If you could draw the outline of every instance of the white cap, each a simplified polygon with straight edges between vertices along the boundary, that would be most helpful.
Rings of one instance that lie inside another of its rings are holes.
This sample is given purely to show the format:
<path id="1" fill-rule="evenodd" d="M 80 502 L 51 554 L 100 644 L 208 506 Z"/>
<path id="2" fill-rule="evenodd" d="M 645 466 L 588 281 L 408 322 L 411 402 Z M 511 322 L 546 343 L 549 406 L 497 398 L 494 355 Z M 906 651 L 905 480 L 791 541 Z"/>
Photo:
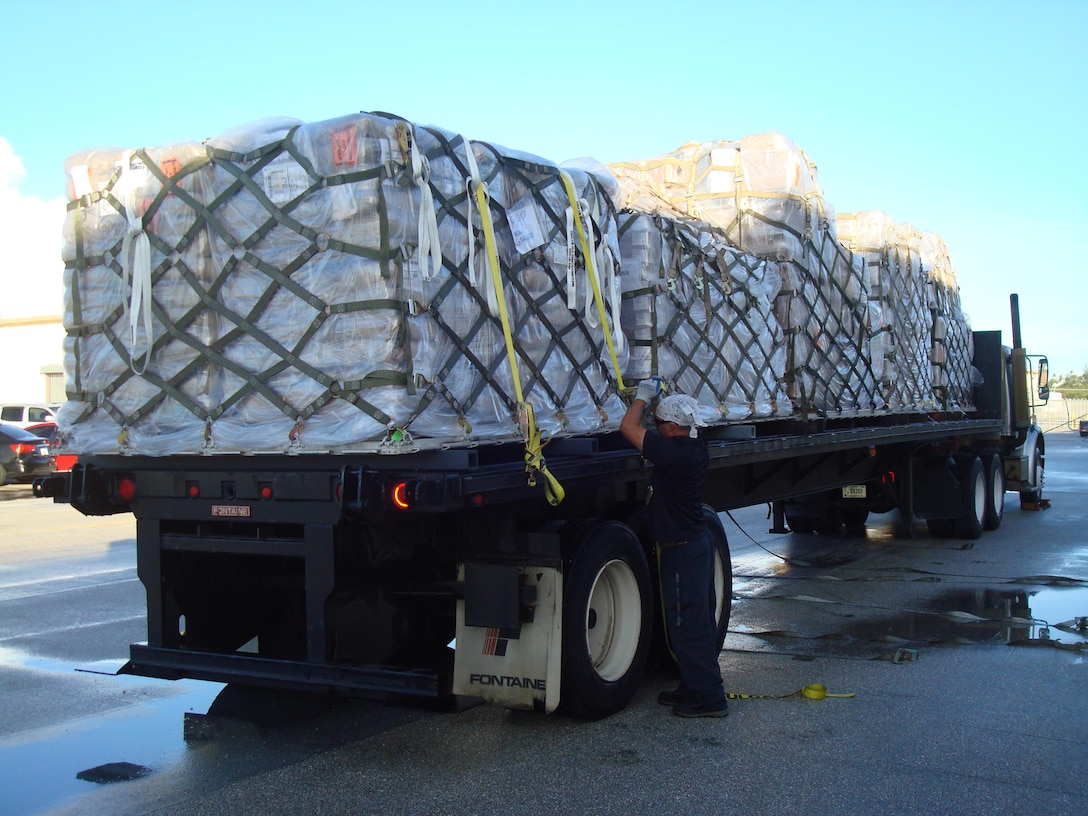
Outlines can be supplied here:
<path id="1" fill-rule="evenodd" d="M 701 420 L 699 414 L 699 406 L 696 400 L 690 396 L 682 394 L 672 394 L 663 398 L 658 404 L 654 413 L 659 420 L 665 422 L 672 422 L 679 426 L 689 428 L 689 437 L 694 438 L 698 437 L 697 428 L 706 427 L 706 423 Z"/>

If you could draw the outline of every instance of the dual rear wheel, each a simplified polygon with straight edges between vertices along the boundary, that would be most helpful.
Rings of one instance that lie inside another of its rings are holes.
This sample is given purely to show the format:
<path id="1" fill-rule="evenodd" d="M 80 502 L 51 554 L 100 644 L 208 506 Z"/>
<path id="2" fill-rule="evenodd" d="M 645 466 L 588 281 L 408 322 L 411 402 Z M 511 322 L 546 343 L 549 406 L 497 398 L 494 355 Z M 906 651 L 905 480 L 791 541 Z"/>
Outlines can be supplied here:
<path id="1" fill-rule="evenodd" d="M 655 600 L 659 595 L 647 551 L 631 527 L 619 521 L 602 519 L 571 522 L 564 536 L 564 588 L 562 637 L 561 708 L 569 714 L 586 719 L 595 719 L 615 712 L 626 706 L 642 682 L 654 647 L 654 633 L 661 628 L 655 621 Z M 727 632 L 731 603 L 732 573 L 726 534 L 716 513 L 705 507 L 708 525 L 715 548 L 714 570 L 716 641 L 719 651 Z"/>
<path id="2" fill-rule="evenodd" d="M 927 525 L 931 536 L 942 538 L 978 539 L 984 530 L 992 531 L 999 528 L 1004 514 L 1005 479 L 1000 455 L 992 452 L 986 452 L 980 455 L 973 453 L 957 454 L 954 459 L 954 471 L 960 487 L 960 514 L 953 518 L 927 518 Z"/>

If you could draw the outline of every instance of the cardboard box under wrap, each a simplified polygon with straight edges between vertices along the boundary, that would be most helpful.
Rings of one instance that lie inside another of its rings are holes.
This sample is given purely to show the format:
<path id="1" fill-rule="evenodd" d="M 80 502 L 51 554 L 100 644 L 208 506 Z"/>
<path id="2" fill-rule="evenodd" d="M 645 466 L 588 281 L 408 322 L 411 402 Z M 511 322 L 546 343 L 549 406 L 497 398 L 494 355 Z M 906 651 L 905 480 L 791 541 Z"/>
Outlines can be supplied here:
<path id="1" fill-rule="evenodd" d="M 872 320 L 864 262 L 836 240 L 833 210 L 824 203 L 814 165 L 800 149 L 780 133 L 766 133 L 737 140 L 687 144 L 669 154 L 646 160 L 608 165 L 620 184 L 625 209 L 675 218 L 690 216 L 708 222 L 743 252 L 778 262 L 782 288 L 775 301 L 775 314 L 784 333 L 786 352 L 785 384 L 796 411 L 832 415 L 858 415 L 886 410 L 887 404 L 872 367 Z"/>
<path id="2" fill-rule="evenodd" d="M 873 364 L 891 410 L 899 412 L 967 409 L 973 405 L 971 370 L 973 347 L 969 321 L 962 311 L 955 276 L 943 241 L 934 233 L 920 233 L 909 225 L 896 223 L 885 212 L 873 211 L 836 215 L 840 240 L 867 260 L 872 301 L 879 308 L 879 328 L 874 324 L 873 338 L 883 337 L 883 367 Z"/>
<path id="3" fill-rule="evenodd" d="M 707 424 L 754 418 L 782 417 L 792 415 L 792 405 L 784 387 L 786 347 L 772 308 L 782 285 L 778 263 L 743 253 L 727 243 L 723 235 L 701 222 L 628 212 L 619 215 L 619 240 L 623 293 L 621 324 L 630 344 L 630 360 L 623 376 L 631 384 L 655 374 L 664 377 L 673 389 L 697 398 Z"/>
<path id="4" fill-rule="evenodd" d="M 780 133 L 770 132 L 738 139 L 686 144 L 671 153 L 641 161 L 615 163 L 608 166 L 623 187 L 623 207 L 638 211 L 690 217 L 706 221 L 724 231 L 729 241 L 744 251 L 757 256 L 781 260 L 800 259 L 805 253 L 804 236 L 814 227 L 829 221 L 814 165 L 793 142 Z"/>
<path id="5" fill-rule="evenodd" d="M 617 428 L 624 408 L 615 386 L 626 361 L 626 347 L 612 314 L 619 306 L 614 205 L 594 175 L 576 168 L 563 171 L 547 161 L 385 115 L 359 114 L 314 124 L 276 118 L 244 126 L 204 142 L 141 151 L 93 151 L 70 158 L 71 202 L 65 227 L 67 402 L 59 419 L 70 449 L 82 452 L 182 453 L 186 452 L 369 449 L 394 439 L 455 445 L 481 439 L 520 439 L 518 397 L 499 306 L 506 308 L 522 400 L 533 406 L 539 429 L 558 435 Z M 580 240 L 568 214 L 572 198 L 579 203 L 598 285 L 590 286 Z M 469 190 L 474 177 L 486 185 L 487 220 Z M 489 260 L 489 244 L 499 259 L 498 287 Z M 606 348 L 605 331 L 614 332 L 615 364 Z"/>

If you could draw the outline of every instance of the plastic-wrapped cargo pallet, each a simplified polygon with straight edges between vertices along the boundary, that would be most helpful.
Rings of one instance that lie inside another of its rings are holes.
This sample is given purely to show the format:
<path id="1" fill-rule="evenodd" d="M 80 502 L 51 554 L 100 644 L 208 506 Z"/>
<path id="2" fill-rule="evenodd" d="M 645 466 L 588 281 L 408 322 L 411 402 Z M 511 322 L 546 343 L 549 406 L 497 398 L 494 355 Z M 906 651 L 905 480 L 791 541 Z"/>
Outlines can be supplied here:
<path id="1" fill-rule="evenodd" d="M 972 385 L 973 338 L 969 320 L 963 311 L 956 276 L 944 240 L 934 232 L 923 232 L 920 237 L 922 266 L 925 273 L 933 322 L 930 358 L 933 390 L 940 408 L 946 412 L 973 408 Z"/>
<path id="2" fill-rule="evenodd" d="M 621 184 L 624 208 L 676 218 L 687 217 L 702 219 L 722 231 L 729 241 L 745 253 L 777 261 L 782 284 L 774 309 L 785 335 L 787 357 L 785 378 L 789 394 L 798 412 L 828 415 L 855 415 L 883 411 L 887 406 L 871 365 L 874 354 L 871 345 L 867 279 L 862 259 L 840 245 L 835 234 L 833 215 L 824 201 L 813 162 L 787 138 L 778 133 L 765 133 L 737 140 L 687 144 L 669 154 L 645 160 L 608 165 Z"/>
<path id="3" fill-rule="evenodd" d="M 929 363 L 929 332 L 931 320 L 917 234 L 907 225 L 898 224 L 882 211 L 868 211 L 854 214 L 837 215 L 838 234 L 842 242 L 867 260 L 871 302 L 877 307 L 879 324 L 873 326 L 873 339 L 882 338 L 883 366 L 873 364 L 885 398 L 893 411 L 928 410 L 934 408 Z"/>
<path id="4" fill-rule="evenodd" d="M 934 233 L 919 233 L 909 225 L 896 223 L 888 214 L 877 210 L 837 215 L 838 233 L 843 243 L 865 258 L 869 272 L 872 302 L 878 306 L 880 327 L 874 329 L 874 337 L 885 336 L 883 369 L 873 364 L 888 402 L 893 411 L 963 410 L 972 406 L 970 369 L 973 351 L 969 322 L 962 311 L 955 276 L 943 241 Z"/>
<path id="5" fill-rule="evenodd" d="M 619 241 L 624 301 L 620 320 L 632 351 L 624 379 L 634 382 L 656 374 L 665 378 L 677 391 L 696 397 L 708 425 L 723 421 L 788 416 L 793 408 L 784 388 L 785 344 L 772 307 L 781 287 L 780 264 L 743 253 L 728 244 L 722 234 L 702 222 L 624 211 L 619 216 Z"/>
<path id="6" fill-rule="evenodd" d="M 619 287 L 613 260 L 617 251 L 614 205 L 594 175 L 575 168 L 564 171 L 544 160 L 382 114 L 358 114 L 318 123 L 279 119 L 250 124 L 206 141 L 138 151 L 89 151 L 68 160 L 71 201 L 65 228 L 67 402 L 59 417 L 70 449 L 81 452 L 183 453 L 224 451 L 403 450 L 406 442 L 444 444 L 525 436 L 524 404 L 532 405 L 539 431 L 569 435 L 616 427 L 625 409 L 615 386 L 626 361 L 626 346 L 618 327 Z"/>

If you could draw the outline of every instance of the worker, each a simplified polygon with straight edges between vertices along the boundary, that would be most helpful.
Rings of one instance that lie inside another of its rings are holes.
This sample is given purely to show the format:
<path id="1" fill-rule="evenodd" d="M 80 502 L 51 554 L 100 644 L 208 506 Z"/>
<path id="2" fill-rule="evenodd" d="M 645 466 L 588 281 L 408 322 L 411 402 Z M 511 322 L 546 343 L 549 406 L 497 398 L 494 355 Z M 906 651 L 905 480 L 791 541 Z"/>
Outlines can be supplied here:
<path id="1" fill-rule="evenodd" d="M 699 404 L 689 395 L 671 394 L 661 398 L 663 382 L 658 376 L 642 381 L 620 425 L 620 433 L 653 464 L 648 512 L 648 531 L 656 546 L 667 638 L 679 669 L 680 683 L 677 689 L 660 692 L 658 702 L 672 706 L 673 713 L 682 717 L 725 717 L 728 711 L 719 664 L 714 613 L 714 548 L 704 517 L 703 494 L 708 463 L 708 446 L 696 429 L 706 426 L 699 417 Z M 645 406 L 656 403 L 653 412 L 656 429 L 648 430 L 641 422 Z"/>

